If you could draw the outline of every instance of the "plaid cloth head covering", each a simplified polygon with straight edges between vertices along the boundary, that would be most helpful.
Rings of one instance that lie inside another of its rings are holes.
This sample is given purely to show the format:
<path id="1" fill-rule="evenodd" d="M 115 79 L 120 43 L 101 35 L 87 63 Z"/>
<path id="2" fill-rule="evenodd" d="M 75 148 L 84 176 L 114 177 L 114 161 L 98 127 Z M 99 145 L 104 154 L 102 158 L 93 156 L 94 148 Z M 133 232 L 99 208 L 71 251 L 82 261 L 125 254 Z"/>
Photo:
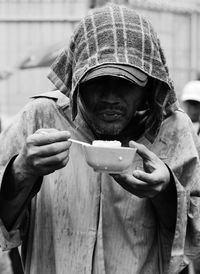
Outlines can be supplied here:
<path id="1" fill-rule="evenodd" d="M 144 18 L 132 9 L 122 5 L 109 4 L 104 7 L 92 10 L 79 24 L 75 30 L 68 48 L 64 50 L 52 65 L 50 73 L 48 77 L 60 91 L 70 97 L 72 112 L 72 118 L 75 119 L 77 112 L 77 100 L 78 86 L 81 80 L 86 74 L 90 70 L 103 64 L 114 64 L 129 65 L 142 71 L 154 79 L 151 88 L 154 92 L 149 91 L 149 98 L 151 110 L 151 114 L 148 119 L 146 127 L 148 128 L 146 136 L 153 140 L 157 133 L 164 116 L 168 115 L 176 109 L 176 98 L 172 82 L 170 79 L 168 70 L 163 52 L 156 34 L 149 22 Z"/>

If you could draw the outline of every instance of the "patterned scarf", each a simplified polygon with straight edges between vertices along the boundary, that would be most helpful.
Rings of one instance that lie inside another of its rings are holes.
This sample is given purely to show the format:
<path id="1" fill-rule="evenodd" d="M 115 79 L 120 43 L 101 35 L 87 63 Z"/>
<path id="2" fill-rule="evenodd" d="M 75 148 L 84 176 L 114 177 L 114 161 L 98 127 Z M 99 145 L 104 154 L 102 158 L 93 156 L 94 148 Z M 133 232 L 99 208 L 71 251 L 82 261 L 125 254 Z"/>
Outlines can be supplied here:
<path id="1" fill-rule="evenodd" d="M 177 109 L 177 102 L 172 82 L 169 76 L 169 73 L 165 58 L 157 35 L 148 21 L 132 9 L 122 5 L 109 4 L 104 7 L 92 10 L 79 24 L 75 30 L 68 49 L 64 50 L 51 67 L 51 71 L 48 77 L 60 91 L 67 95 L 70 99 L 72 110 L 72 118 L 75 119 L 77 112 L 77 102 L 78 86 L 80 81 L 89 70 L 102 64 L 111 64 L 115 63 L 129 65 L 138 68 L 147 74 L 151 79 L 151 86 L 149 92 L 149 98 L 151 113 L 147 120 L 145 136 L 151 141 L 153 141 L 159 129 L 163 119 Z"/>

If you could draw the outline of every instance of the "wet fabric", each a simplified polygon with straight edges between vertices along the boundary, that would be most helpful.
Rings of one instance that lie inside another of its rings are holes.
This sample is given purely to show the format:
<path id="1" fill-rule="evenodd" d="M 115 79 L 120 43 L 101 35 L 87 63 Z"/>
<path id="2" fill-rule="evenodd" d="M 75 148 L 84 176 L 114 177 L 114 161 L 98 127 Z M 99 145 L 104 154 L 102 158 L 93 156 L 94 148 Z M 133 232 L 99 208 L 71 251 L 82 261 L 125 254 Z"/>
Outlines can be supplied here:
<path id="1" fill-rule="evenodd" d="M 191 258 L 197 254 L 199 243 L 199 185 L 200 167 L 197 148 L 198 142 L 191 123 L 186 114 L 181 111 L 177 111 L 164 121 L 158 135 L 153 144 L 144 137 L 137 141 L 146 146 L 160 157 L 170 168 L 173 172 L 177 191 L 177 213 L 176 228 L 174 232 L 159 222 L 157 213 L 165 213 L 169 210 L 164 205 L 164 200 L 155 210 L 150 199 L 140 199 L 124 190 L 108 175 L 95 172 L 87 164 L 84 157 L 84 152 L 81 146 L 73 144 L 70 151 L 70 161 L 66 167 L 44 177 L 41 189 L 32 201 L 31 210 L 25 226 L 23 222 L 18 222 L 10 232 L 5 232 L 5 228 L 1 222 L 0 245 L 5 249 L 22 244 L 18 234 L 23 235 L 25 227 L 29 224 L 28 237 L 22 238 L 25 269 L 25 274 L 47 273 L 58 274 L 62 273 L 69 274 L 107 274 L 136 273 L 145 274 L 166 273 L 171 274 L 178 273 L 188 262 L 188 254 Z M 72 138 L 92 143 L 93 135 L 79 115 L 73 123 L 70 118 L 70 109 L 64 102 L 63 97 L 55 103 L 56 99 L 54 91 L 51 99 L 46 99 L 44 95 L 30 103 L 24 108 L 10 127 L 0 137 L 1 146 L 0 151 L 1 177 L 6 171 L 6 164 L 14 155 L 18 154 L 27 135 L 32 134 L 38 128 L 54 128 L 71 131 Z M 133 168 L 144 168 L 141 159 L 138 155 L 133 163 Z"/>

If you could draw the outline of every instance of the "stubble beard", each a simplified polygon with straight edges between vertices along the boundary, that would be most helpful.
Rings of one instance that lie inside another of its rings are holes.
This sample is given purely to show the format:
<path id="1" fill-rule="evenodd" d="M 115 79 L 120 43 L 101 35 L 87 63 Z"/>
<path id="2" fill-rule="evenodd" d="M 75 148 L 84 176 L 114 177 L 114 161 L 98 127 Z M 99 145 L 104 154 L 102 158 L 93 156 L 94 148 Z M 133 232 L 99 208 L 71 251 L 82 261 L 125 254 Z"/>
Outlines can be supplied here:
<path id="1" fill-rule="evenodd" d="M 92 123 L 91 122 L 91 127 L 92 127 L 94 132 L 99 135 L 114 136 L 112 137 L 119 135 L 123 130 L 125 126 L 122 124 L 114 122 L 115 123 L 105 123 L 101 122 L 100 124 Z"/>

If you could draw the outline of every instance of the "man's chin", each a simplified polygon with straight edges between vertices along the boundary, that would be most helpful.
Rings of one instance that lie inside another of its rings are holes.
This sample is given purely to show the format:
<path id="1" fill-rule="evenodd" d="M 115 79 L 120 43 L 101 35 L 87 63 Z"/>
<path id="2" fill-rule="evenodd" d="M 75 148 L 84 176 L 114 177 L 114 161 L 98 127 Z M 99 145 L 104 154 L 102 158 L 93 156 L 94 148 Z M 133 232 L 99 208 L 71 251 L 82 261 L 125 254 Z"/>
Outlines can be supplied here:
<path id="1" fill-rule="evenodd" d="M 112 125 L 99 126 L 98 128 L 97 126 L 93 127 L 93 128 L 96 134 L 100 135 L 113 136 L 113 137 L 120 134 L 122 131 L 124 127 L 120 126 L 116 124 Z"/>

